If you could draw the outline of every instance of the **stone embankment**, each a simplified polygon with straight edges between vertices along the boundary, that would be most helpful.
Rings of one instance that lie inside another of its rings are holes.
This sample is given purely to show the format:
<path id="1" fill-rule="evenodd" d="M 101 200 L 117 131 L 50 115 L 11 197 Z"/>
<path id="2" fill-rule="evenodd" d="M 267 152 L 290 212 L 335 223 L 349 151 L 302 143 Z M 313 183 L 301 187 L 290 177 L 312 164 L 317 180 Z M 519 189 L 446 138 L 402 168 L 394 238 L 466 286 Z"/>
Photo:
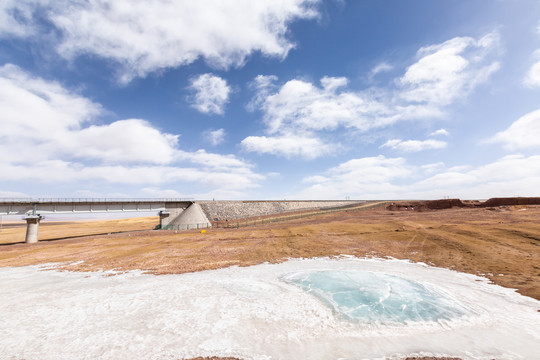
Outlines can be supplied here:
<path id="1" fill-rule="evenodd" d="M 228 220 L 248 218 L 306 210 L 327 209 L 353 206 L 364 203 L 366 201 L 198 201 L 197 203 L 200 205 L 209 220 L 213 221 L 220 220 Z"/>

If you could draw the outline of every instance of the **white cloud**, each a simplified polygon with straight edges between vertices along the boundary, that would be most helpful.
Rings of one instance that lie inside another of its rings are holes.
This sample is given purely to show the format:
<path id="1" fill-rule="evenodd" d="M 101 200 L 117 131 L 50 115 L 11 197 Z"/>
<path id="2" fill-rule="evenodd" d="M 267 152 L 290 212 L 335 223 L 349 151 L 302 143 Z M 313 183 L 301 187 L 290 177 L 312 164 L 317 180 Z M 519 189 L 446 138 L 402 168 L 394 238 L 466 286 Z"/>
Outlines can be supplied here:
<path id="1" fill-rule="evenodd" d="M 540 49 L 533 52 L 533 58 L 535 59 L 535 63 L 531 67 L 527 73 L 523 81 L 523 84 L 528 87 L 532 88 L 536 87 L 540 87 Z M 540 34 L 540 20 L 537 25 L 536 31 L 539 36 Z"/>
<path id="2" fill-rule="evenodd" d="M 154 187 L 147 187 L 141 189 L 141 193 L 143 193 L 145 197 L 158 198 L 186 198 L 186 196 L 176 190 L 172 189 L 162 189 Z"/>
<path id="3" fill-rule="evenodd" d="M 249 83 L 248 86 L 254 93 L 252 100 L 248 103 L 246 107 L 248 111 L 254 111 L 263 104 L 265 100 L 277 87 L 275 83 L 278 80 L 277 76 L 271 75 L 257 75 L 254 80 Z"/>
<path id="4" fill-rule="evenodd" d="M 471 38 L 455 38 L 441 44 L 425 47 L 419 50 L 417 62 L 407 68 L 405 74 L 394 82 L 395 88 L 390 86 L 385 89 L 369 88 L 362 91 L 347 90 L 348 79 L 341 77 L 323 77 L 320 81 L 320 86 L 304 80 L 295 79 L 285 82 L 280 88 L 275 84 L 277 77 L 259 75 L 253 82 L 251 88 L 256 92 L 248 108 L 262 110 L 267 136 L 262 137 L 249 137 L 250 144 L 259 138 L 267 144 L 275 137 L 276 144 L 284 138 L 309 138 L 313 142 L 321 142 L 319 133 L 325 132 L 325 136 L 332 130 L 353 129 L 357 132 L 366 132 L 373 129 L 387 127 L 399 121 L 408 120 L 433 119 L 444 115 L 444 108 L 461 97 L 465 96 L 477 86 L 486 80 L 499 66 L 498 62 L 490 60 L 498 47 L 498 34 L 489 34 L 478 40 Z M 265 152 L 285 156 L 305 156 L 297 147 L 284 147 L 278 150 L 271 146 L 260 145 L 245 148 L 249 151 Z M 443 143 L 432 140 L 424 141 L 420 146 L 435 148 L 441 148 Z M 320 151 L 312 156 L 322 156 L 328 152 Z"/>
<path id="5" fill-rule="evenodd" d="M 536 87 L 540 87 L 540 60 L 537 61 L 537 62 L 533 64 L 526 75 L 526 76 L 523 82 L 525 86 L 532 87 L 530 88 Z M 540 59 L 540 50 L 536 50 L 538 51 L 535 51 L 534 56 L 536 59 Z"/>
<path id="6" fill-rule="evenodd" d="M 540 108 L 523 116 L 517 120 L 507 129 L 498 133 L 487 142 L 498 142 L 503 143 L 504 147 L 509 150 L 527 149 L 534 148 L 540 149 Z"/>
<path id="7" fill-rule="evenodd" d="M 0 2 L 0 36 L 4 36 L 27 37 L 35 33 L 32 22 L 32 17 L 34 9 L 38 7 L 39 1 L 4 0 Z"/>
<path id="8" fill-rule="evenodd" d="M 412 175 L 412 167 L 408 166 L 404 158 L 387 158 L 381 155 L 376 157 L 369 157 L 350 160 L 328 170 L 321 175 L 317 175 L 305 178 L 304 182 L 313 184 L 294 197 L 309 199 L 339 199 L 349 196 L 364 199 L 378 199 L 393 198 L 393 194 L 399 191 L 399 187 L 392 184 L 392 180 L 408 178 Z"/>
<path id="9" fill-rule="evenodd" d="M 31 197 L 25 193 L 19 192 L 8 191 L 4 191 L 0 190 L 0 198 L 26 198 Z"/>
<path id="10" fill-rule="evenodd" d="M 265 178 L 261 175 L 253 173 L 249 167 L 245 166 L 234 171 L 229 168 L 221 170 L 198 166 L 192 167 L 140 165 L 136 166 L 114 165 L 95 165 L 89 166 L 81 163 L 58 160 L 52 160 L 31 164 L 18 164 L 0 163 L 0 181 L 21 181 L 34 180 L 40 183 L 68 183 L 98 181 L 110 184 L 140 185 L 144 186 L 168 184 L 187 184 L 191 183 L 200 184 L 216 189 L 245 189 L 257 187 L 259 182 Z"/>
<path id="11" fill-rule="evenodd" d="M 117 121 L 106 125 L 90 125 L 92 121 L 102 113 L 101 106 L 79 95 L 71 93 L 56 82 L 49 82 L 29 75 L 16 66 L 10 64 L 0 67 L 0 122 L 2 130 L 0 134 L 2 141 L 0 148 L 7 155 L 3 157 L 13 161 L 40 160 L 49 160 L 57 157 L 100 160 L 106 162 L 143 163 L 171 163 L 174 154 L 178 136 L 170 134 L 162 133 L 143 120 L 135 119 Z"/>
<path id="12" fill-rule="evenodd" d="M 446 129 L 442 128 L 441 128 L 429 134 L 429 136 L 448 136 L 450 135 L 448 131 Z"/>
<path id="13" fill-rule="evenodd" d="M 428 103 L 440 106 L 448 105 L 458 97 L 462 97 L 471 91 L 479 84 L 486 81 L 492 73 L 498 70 L 500 66 L 499 62 L 489 60 L 489 55 L 497 49 L 499 41 L 498 34 L 492 33 L 483 37 L 477 41 L 469 37 L 456 37 L 441 44 L 424 47 L 418 51 L 419 60 L 408 68 L 400 82 L 405 88 L 401 95 L 406 101 L 418 103 Z"/>
<path id="14" fill-rule="evenodd" d="M 307 188 L 292 197 L 297 198 L 338 199 L 347 196 L 363 199 L 434 199 L 446 196 L 457 197 L 464 199 L 483 199 L 493 197 L 516 196 L 537 196 L 540 183 L 540 156 L 511 155 L 479 167 L 463 166 L 446 169 L 442 163 L 430 164 L 418 167 L 407 164 L 404 158 L 387 158 L 383 156 L 353 159 L 329 169 L 322 174 L 305 177 L 304 182 L 310 184 Z"/>
<path id="15" fill-rule="evenodd" d="M 292 80 L 287 82 L 276 92 L 265 97 L 263 102 L 260 106 L 264 113 L 264 120 L 268 127 L 268 133 L 273 134 L 288 131 L 310 131 L 331 130 L 341 126 L 348 126 L 366 130 L 378 125 L 371 117 L 375 114 L 385 115 L 390 112 L 384 105 L 361 94 L 344 90 L 340 91 L 346 84 L 346 79 L 324 77 L 321 81 L 322 88 L 301 80 Z"/>
<path id="16" fill-rule="evenodd" d="M 391 139 L 384 144 L 380 146 L 380 148 L 387 147 L 392 148 L 390 149 L 406 152 L 416 152 L 433 149 L 441 149 L 446 147 L 447 143 L 443 141 L 435 140 L 430 140 L 432 139 L 422 141 L 418 140 L 411 140 Z"/>
<path id="17" fill-rule="evenodd" d="M 185 161 L 189 161 L 195 164 L 202 165 L 207 169 L 220 170 L 224 170 L 247 171 L 251 167 L 247 163 L 233 155 L 226 155 L 213 153 L 209 153 L 204 150 L 200 150 L 193 152 L 188 152 L 178 151 L 177 156 L 178 160 Z"/>
<path id="18" fill-rule="evenodd" d="M 178 148 L 178 136 L 162 132 L 147 121 L 140 119 L 119 120 L 108 124 L 93 124 L 103 111 L 100 105 L 68 90 L 57 83 L 33 77 L 15 66 L 10 64 L 0 67 L 0 168 L 0 181 L 16 181 L 35 180 L 40 183 L 45 182 L 71 183 L 89 181 L 102 181 L 106 183 L 150 185 L 165 184 L 170 182 L 200 184 L 217 189 L 235 190 L 255 187 L 265 177 L 252 171 L 253 166 L 234 156 L 208 153 L 204 150 L 185 152 Z"/>
<path id="19" fill-rule="evenodd" d="M 45 20 L 51 23 L 60 34 L 57 50 L 64 58 L 72 59 L 80 55 L 89 54 L 114 61 L 122 66 L 121 81 L 126 83 L 136 76 L 144 77 L 148 73 L 161 69 L 189 64 L 200 58 L 216 68 L 238 67 L 243 65 L 247 57 L 256 52 L 280 59 L 285 58 L 294 45 L 287 37 L 289 23 L 299 19 L 312 19 L 318 16 L 317 0 L 243 0 L 231 1 L 211 0 L 195 1 L 185 0 L 181 1 L 157 0 L 151 2 L 143 0 L 109 0 L 89 1 L 49 0 L 45 1 L 29 0 L 7 0 L 0 7 L 0 33 L 21 36 L 39 35 L 36 26 L 37 20 Z"/>
<path id="20" fill-rule="evenodd" d="M 203 113 L 210 114 L 214 113 L 217 114 L 223 114 L 225 105 L 228 101 L 231 89 L 227 84 L 226 80 L 214 75 L 206 73 L 192 79 L 191 79 L 189 88 L 196 93 L 188 99 L 192 102 L 191 106 Z"/>
<path id="21" fill-rule="evenodd" d="M 380 73 L 385 72 L 391 71 L 393 68 L 394 67 L 385 62 L 382 62 L 378 64 L 370 71 L 370 77 L 372 77 Z"/>
<path id="22" fill-rule="evenodd" d="M 519 196 L 537 196 L 540 183 L 540 156 L 536 155 L 528 157 L 521 155 L 510 155 L 485 165 L 461 170 L 457 169 L 450 169 L 413 184 L 403 191 L 409 191 L 411 197 L 420 198 L 427 197 L 432 198 L 446 195 L 468 199 L 484 199 L 492 197 Z"/>
<path id="23" fill-rule="evenodd" d="M 224 142 L 225 140 L 226 135 L 226 131 L 222 128 L 220 128 L 222 129 L 205 131 L 203 135 L 208 142 L 214 146 L 216 146 Z"/>
<path id="24" fill-rule="evenodd" d="M 111 163 L 148 163 L 167 164 L 172 162 L 175 156 L 178 139 L 178 135 L 163 133 L 153 127 L 149 122 L 139 119 L 129 119 L 116 121 L 107 125 L 92 126 L 76 131 L 71 132 L 57 144 L 63 147 L 64 154 L 70 153 L 73 157 L 84 159 L 99 159 Z"/>
<path id="25" fill-rule="evenodd" d="M 427 164 L 421 166 L 421 169 L 427 174 L 435 173 L 443 169 L 444 169 L 445 165 L 443 162 L 439 162 L 435 163 Z"/>
<path id="26" fill-rule="evenodd" d="M 62 87 L 59 83 L 32 77 L 15 65 L 7 64 L 0 67 L 0 88 L 1 94 L 0 98 L 2 111 L 0 115 L 5 126 L 1 129 L 3 135 L 34 136 L 49 136 L 49 132 L 59 132 L 66 128 L 77 129 L 83 124 L 102 112 L 101 106 L 81 96 L 72 93 Z M 21 110 L 25 110 L 22 115 L 18 114 Z"/>
<path id="27" fill-rule="evenodd" d="M 287 82 L 275 92 L 270 91 L 275 88 L 272 82 L 276 77 L 258 77 L 256 81 L 258 93 L 256 94 L 254 103 L 264 112 L 263 120 L 267 127 L 266 132 L 271 136 L 250 136 L 242 141 L 242 145 L 245 150 L 261 153 L 268 153 L 285 157 L 298 156 L 310 159 L 330 154 L 332 149 L 341 148 L 340 144 L 328 144 L 320 139 L 316 132 L 331 131 L 341 127 L 353 127 L 365 131 L 373 127 L 381 125 L 369 118 L 369 114 L 378 113 L 384 116 L 387 110 L 384 105 L 355 93 L 343 90 L 347 83 L 347 78 L 337 78 L 325 77 L 321 79 L 321 88 L 308 82 L 300 80 L 292 80 Z M 384 123 L 388 119 L 382 119 L 379 123 Z"/>
<path id="28" fill-rule="evenodd" d="M 323 142 L 318 138 L 306 136 L 305 137 L 292 135 L 290 136 L 276 136 L 272 137 L 260 136 L 250 136 L 241 141 L 242 148 L 250 152 L 265 153 L 283 156 L 285 157 L 298 156 L 307 159 L 313 159 L 331 153 L 335 148 Z"/>

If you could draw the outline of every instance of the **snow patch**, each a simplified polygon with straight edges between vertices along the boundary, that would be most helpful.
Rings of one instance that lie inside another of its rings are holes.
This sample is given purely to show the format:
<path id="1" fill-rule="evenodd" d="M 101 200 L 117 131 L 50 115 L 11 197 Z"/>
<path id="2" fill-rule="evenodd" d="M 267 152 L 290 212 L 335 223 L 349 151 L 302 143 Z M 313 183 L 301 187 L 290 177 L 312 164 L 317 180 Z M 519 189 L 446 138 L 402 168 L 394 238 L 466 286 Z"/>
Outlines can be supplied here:
<path id="1" fill-rule="evenodd" d="M 520 295 L 513 290 L 490 284 L 485 278 L 401 260 L 361 259 L 349 257 L 337 259 L 310 259 L 292 260 L 279 264 L 265 264 L 244 268 L 238 267 L 178 275 L 151 275 L 137 270 L 109 276 L 109 272 L 79 273 L 44 269 L 38 266 L 0 268 L 0 359 L 22 358 L 27 359 L 174 359 L 201 356 L 232 356 L 244 359 L 284 359 L 301 358 L 318 359 L 398 358 L 403 355 L 420 354 L 455 356 L 465 359 L 533 359 L 540 351 L 540 302 Z M 307 274 L 323 274 L 329 271 L 331 275 L 352 274 L 357 284 L 371 281 L 374 288 L 379 289 L 377 279 L 393 284 L 396 296 L 408 299 L 407 294 L 418 290 L 422 297 L 434 296 L 437 309 L 440 301 L 457 312 L 444 313 L 447 318 L 422 316 L 402 322 L 390 317 L 390 321 L 375 322 L 342 317 L 337 308 L 291 281 Z"/>

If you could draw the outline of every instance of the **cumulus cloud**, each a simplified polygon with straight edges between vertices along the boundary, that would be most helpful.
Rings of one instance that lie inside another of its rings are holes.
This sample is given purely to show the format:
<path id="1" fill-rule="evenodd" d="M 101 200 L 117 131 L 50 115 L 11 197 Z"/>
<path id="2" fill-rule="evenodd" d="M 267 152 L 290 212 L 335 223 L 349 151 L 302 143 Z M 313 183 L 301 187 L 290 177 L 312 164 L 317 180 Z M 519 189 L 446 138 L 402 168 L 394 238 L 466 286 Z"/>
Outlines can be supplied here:
<path id="1" fill-rule="evenodd" d="M 417 62 L 409 67 L 403 76 L 399 80 L 404 89 L 401 95 L 405 100 L 415 103 L 428 103 L 439 106 L 447 105 L 472 90 L 480 83 L 484 82 L 493 72 L 499 69 L 500 65 L 497 61 L 489 61 L 486 55 L 492 52 L 498 47 L 499 39 L 497 33 L 491 33 L 478 40 L 468 37 L 457 37 L 440 44 L 424 47 L 419 50 L 417 54 L 419 58 Z"/>
<path id="2" fill-rule="evenodd" d="M 391 139 L 384 144 L 379 147 L 382 148 L 387 147 L 395 150 L 405 152 L 416 152 L 433 149 L 441 149 L 446 147 L 447 143 L 443 141 L 435 140 L 411 140 Z"/>
<path id="3" fill-rule="evenodd" d="M 321 87 L 302 80 L 292 80 L 287 82 L 276 92 L 267 96 L 260 107 L 264 114 L 264 120 L 270 134 L 274 134 L 286 131 L 309 131 L 332 130 L 340 126 L 353 126 L 359 129 L 368 130 L 376 125 L 369 116 L 375 113 L 384 114 L 389 111 L 383 104 L 354 92 L 343 90 L 347 83 L 346 78 L 335 78 L 323 77 L 321 81 Z"/>
<path id="4" fill-rule="evenodd" d="M 300 80 L 293 80 L 286 82 L 280 89 L 274 86 L 275 77 L 257 77 L 256 82 L 258 92 L 255 96 L 257 107 L 263 111 L 263 120 L 266 125 L 266 132 L 271 136 L 251 136 L 242 141 L 243 148 L 247 151 L 254 151 L 260 153 L 269 153 L 286 157 L 297 156 L 311 159 L 331 153 L 331 147 L 340 148 L 339 144 L 328 145 L 318 136 L 316 132 L 331 131 L 343 126 L 348 127 L 354 127 L 365 131 L 377 125 L 368 117 L 370 113 L 386 114 L 388 110 L 383 104 L 358 94 L 345 90 L 348 80 L 344 78 L 325 77 L 320 80 L 320 87 L 308 82 Z"/>
<path id="5" fill-rule="evenodd" d="M 510 155 L 487 164 L 475 167 L 469 166 L 459 166 L 446 169 L 444 163 L 428 164 L 421 166 L 408 165 L 404 158 L 389 158 L 382 156 L 352 159 L 322 173 L 307 177 L 303 180 L 309 187 L 290 197 L 301 198 L 338 199 L 347 196 L 363 199 L 434 199 L 448 196 L 466 199 L 477 199 L 508 196 L 536 196 L 540 182 L 540 156 Z"/>
<path id="6" fill-rule="evenodd" d="M 214 75 L 206 73 L 192 79 L 191 79 L 189 88 L 194 92 L 194 95 L 189 98 L 192 107 L 205 114 L 223 114 L 225 105 L 228 101 L 231 89 L 227 84 L 226 80 Z"/>
<path id="7" fill-rule="evenodd" d="M 531 67 L 527 73 L 526 76 L 523 81 L 524 85 L 532 88 L 535 87 L 540 87 L 540 50 L 536 50 L 534 54 L 534 58 L 539 60 L 536 61 Z"/>
<path id="8" fill-rule="evenodd" d="M 528 87 L 532 88 L 536 87 L 540 87 L 540 49 L 534 52 L 533 55 L 534 61 L 535 61 L 527 73 L 523 80 L 523 84 Z M 540 35 L 540 22 L 539 20 L 536 30 L 537 34 Z"/>
<path id="9" fill-rule="evenodd" d="M 393 198 L 393 194 L 399 191 L 399 186 L 392 184 L 392 181 L 397 179 L 408 178 L 412 175 L 413 168 L 407 165 L 405 158 L 387 158 L 381 155 L 376 157 L 369 157 L 356 159 L 352 159 L 337 166 L 329 169 L 321 175 L 317 175 L 305 178 L 304 182 L 312 184 L 295 197 L 301 198 L 332 199 L 339 199 L 348 196 L 364 199 L 378 199 Z"/>
<path id="10" fill-rule="evenodd" d="M 448 136 L 450 135 L 448 131 L 446 129 L 442 128 L 441 128 L 429 134 L 431 136 Z"/>
<path id="11" fill-rule="evenodd" d="M 474 167 L 455 168 L 440 172 L 432 176 L 412 184 L 404 191 L 409 191 L 411 198 L 434 198 L 446 195 L 468 199 L 478 199 L 494 197 L 515 196 L 537 196 L 537 190 L 540 183 L 540 156 L 536 155 L 528 157 L 518 154 L 506 156 L 488 164 Z"/>
<path id="12" fill-rule="evenodd" d="M 0 181 L 20 181 L 27 180 L 52 181 L 61 183 L 96 180 L 101 180 L 110 183 L 139 184 L 163 184 L 169 182 L 192 182 L 225 189 L 244 189 L 256 186 L 264 177 L 253 172 L 251 165 L 232 155 L 211 154 L 203 150 L 192 152 L 182 151 L 178 145 L 178 135 L 165 133 L 156 128 L 148 121 L 141 119 L 129 119 L 114 121 L 107 124 L 96 124 L 97 120 L 104 111 L 101 106 L 65 88 L 61 84 L 32 76 L 16 66 L 8 64 L 0 67 L 0 155 Z"/>
<path id="13" fill-rule="evenodd" d="M 27 37 L 34 34 L 33 13 L 38 6 L 40 1 L 3 0 L 0 4 L 0 36 L 9 37 L 11 36 L 16 37 Z"/>
<path id="14" fill-rule="evenodd" d="M 56 82 L 50 82 L 29 75 L 16 66 L 10 64 L 0 67 L 0 106 L 2 110 L 0 117 L 2 145 L 11 160 L 25 161 L 29 159 L 39 160 L 63 157 L 99 160 L 105 162 L 146 163 L 171 163 L 174 154 L 178 136 L 160 132 L 144 120 L 136 119 L 121 120 L 105 125 L 90 124 L 102 111 L 101 106 L 77 94 L 73 94 Z"/>
<path id="15" fill-rule="evenodd" d="M 540 109 L 523 116 L 511 124 L 511 126 L 507 129 L 498 133 L 487 142 L 493 142 L 502 143 L 507 150 L 514 150 L 531 149 L 533 148 L 540 149 Z"/>
<path id="16" fill-rule="evenodd" d="M 69 153 L 78 158 L 100 159 L 110 163 L 151 163 L 166 164 L 173 161 L 178 140 L 178 135 L 164 133 L 152 127 L 150 123 L 141 119 L 128 119 L 116 121 L 106 125 L 93 125 L 80 130 L 70 132 L 61 142 L 65 154 Z"/>
<path id="17" fill-rule="evenodd" d="M 226 135 L 226 131 L 222 128 L 220 128 L 222 129 L 205 131 L 203 135 L 207 140 L 209 142 L 214 146 L 216 146 L 224 142 L 225 140 Z"/>
<path id="18" fill-rule="evenodd" d="M 393 69 L 393 66 L 385 62 L 382 62 L 378 64 L 370 71 L 370 77 L 372 77 L 380 73 L 387 72 Z"/>
<path id="19" fill-rule="evenodd" d="M 250 136 L 241 141 L 241 145 L 246 151 L 260 153 L 265 153 L 283 156 L 288 158 L 294 156 L 298 156 L 310 160 L 331 153 L 335 148 L 314 137 L 292 135 L 288 136 L 275 136 L 271 137 L 261 136 Z"/>
<path id="20" fill-rule="evenodd" d="M 59 54 L 69 60 L 81 55 L 90 54 L 119 63 L 122 68 L 120 80 L 125 83 L 137 76 L 143 77 L 156 70 L 189 64 L 201 57 L 213 67 L 225 69 L 242 66 L 251 53 L 258 52 L 266 56 L 284 59 L 295 45 L 286 37 L 289 24 L 298 19 L 312 19 L 318 16 L 317 0 L 249 0 L 231 1 L 207 0 L 194 2 L 187 0 L 179 1 L 157 0 L 149 2 L 142 0 L 105 0 L 95 1 L 43 0 L 8 0 L 1 3 L 0 10 L 0 35 L 24 36 L 39 35 L 35 25 L 41 20 L 49 22 L 60 35 L 56 48 Z"/>
<path id="21" fill-rule="evenodd" d="M 53 160 L 30 164 L 18 164 L 0 163 L 0 181 L 21 181 L 34 180 L 42 182 L 68 183 L 94 181 L 103 181 L 110 184 L 142 185 L 146 186 L 150 185 L 195 183 L 218 189 L 246 189 L 256 187 L 258 182 L 264 179 L 263 175 L 255 174 L 247 167 L 238 168 L 234 172 L 230 168 L 219 170 L 197 166 L 192 167 L 139 165 L 135 166 L 115 165 L 98 165 L 88 166 L 81 163 L 59 160 Z"/>
<path id="22" fill-rule="evenodd" d="M 443 169 L 444 169 L 445 165 L 443 162 L 436 162 L 438 163 L 434 163 L 426 164 L 421 166 L 421 169 L 427 174 L 435 173 Z"/>
<path id="23" fill-rule="evenodd" d="M 369 88 L 358 91 L 348 90 L 348 78 L 338 77 L 323 77 L 318 85 L 305 80 L 296 79 L 288 81 L 280 86 L 276 86 L 277 78 L 273 76 L 258 76 L 253 82 L 251 87 L 255 93 L 249 109 L 262 111 L 267 136 L 259 138 L 268 143 L 273 138 L 279 139 L 297 137 L 304 140 L 308 138 L 314 143 L 322 141 L 320 133 L 343 129 L 353 129 L 357 132 L 366 132 L 373 129 L 387 127 L 399 121 L 439 118 L 443 115 L 446 106 L 465 96 L 490 76 L 499 66 L 498 62 L 492 60 L 493 54 L 497 52 L 499 42 L 497 33 L 491 33 L 477 40 L 467 37 L 454 38 L 443 43 L 421 48 L 416 62 L 407 68 L 404 74 L 393 82 L 394 87 L 390 86 L 384 89 Z M 263 152 L 286 156 L 305 156 L 294 147 L 290 147 L 290 154 L 283 150 L 275 150 L 272 146 L 245 147 L 246 143 L 251 144 L 256 137 L 251 136 L 250 141 L 243 143 L 245 150 Z M 443 142 L 428 140 L 417 146 L 439 148 L 443 146 Z M 316 156 L 322 156 L 326 152 L 318 152 Z"/>

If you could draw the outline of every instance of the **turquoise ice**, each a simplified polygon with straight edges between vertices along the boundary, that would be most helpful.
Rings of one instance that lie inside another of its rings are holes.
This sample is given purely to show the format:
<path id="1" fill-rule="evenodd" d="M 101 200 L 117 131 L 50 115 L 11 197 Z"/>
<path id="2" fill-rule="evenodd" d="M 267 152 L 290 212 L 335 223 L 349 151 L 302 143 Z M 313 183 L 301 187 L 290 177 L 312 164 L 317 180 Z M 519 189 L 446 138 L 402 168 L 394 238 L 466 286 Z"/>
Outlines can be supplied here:
<path id="1" fill-rule="evenodd" d="M 450 320 L 463 316 L 470 311 L 446 294 L 428 289 L 420 283 L 396 276 L 357 270 L 328 270 L 297 273 L 283 278 L 289 283 L 295 284 L 318 298 L 331 307 L 334 311 L 345 319 L 364 323 L 385 325 L 394 324 L 404 324 L 412 322 Z"/>

